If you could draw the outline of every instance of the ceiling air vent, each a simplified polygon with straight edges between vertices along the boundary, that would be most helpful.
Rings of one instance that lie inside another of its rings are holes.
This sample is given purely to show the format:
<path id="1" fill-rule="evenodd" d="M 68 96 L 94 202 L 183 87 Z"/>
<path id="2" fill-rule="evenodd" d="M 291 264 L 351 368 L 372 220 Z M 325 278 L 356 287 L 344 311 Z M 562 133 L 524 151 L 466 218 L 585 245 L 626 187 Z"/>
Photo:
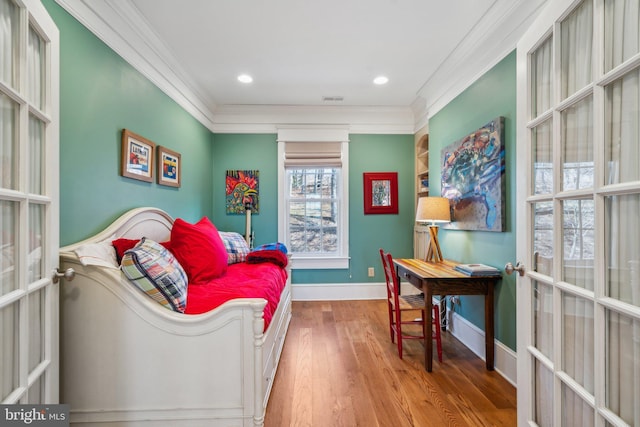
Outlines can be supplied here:
<path id="1" fill-rule="evenodd" d="M 340 102 L 344 100 L 344 97 L 342 96 L 323 96 L 322 100 L 324 101 L 322 102 Z"/>

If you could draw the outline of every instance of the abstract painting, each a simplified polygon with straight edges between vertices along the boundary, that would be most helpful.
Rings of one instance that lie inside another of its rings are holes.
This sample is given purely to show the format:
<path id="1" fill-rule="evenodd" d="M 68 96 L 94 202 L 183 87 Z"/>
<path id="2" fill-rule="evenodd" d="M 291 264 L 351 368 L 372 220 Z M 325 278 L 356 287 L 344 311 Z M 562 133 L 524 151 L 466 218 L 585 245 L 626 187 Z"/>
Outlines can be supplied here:
<path id="1" fill-rule="evenodd" d="M 444 224 L 442 228 L 464 230 L 501 231 L 505 230 L 505 207 L 504 190 L 505 158 L 504 135 L 504 117 L 498 117 L 465 137 L 442 149 L 441 156 L 442 178 L 442 196 L 450 199 L 453 213 L 451 223 Z"/>
<path id="2" fill-rule="evenodd" d="M 246 205 L 249 204 L 252 214 L 259 213 L 259 170 L 226 170 L 226 214 L 232 214 L 245 215 Z"/>

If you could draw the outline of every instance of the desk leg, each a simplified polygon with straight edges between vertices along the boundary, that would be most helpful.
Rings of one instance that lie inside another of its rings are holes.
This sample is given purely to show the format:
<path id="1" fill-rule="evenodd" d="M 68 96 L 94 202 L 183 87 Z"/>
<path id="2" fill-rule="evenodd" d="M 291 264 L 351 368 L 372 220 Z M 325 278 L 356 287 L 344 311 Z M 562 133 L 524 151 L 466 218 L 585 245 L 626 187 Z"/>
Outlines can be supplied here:
<path id="1" fill-rule="evenodd" d="M 487 293 L 485 296 L 485 337 L 486 359 L 486 369 L 490 371 L 494 371 L 494 288 L 493 283 L 487 283 Z"/>
<path id="2" fill-rule="evenodd" d="M 424 286 L 425 304 L 425 332 L 424 336 L 425 344 L 425 365 L 427 372 L 432 372 L 432 366 L 433 340 L 432 336 L 433 332 L 433 319 L 432 292 L 429 286 Z"/>

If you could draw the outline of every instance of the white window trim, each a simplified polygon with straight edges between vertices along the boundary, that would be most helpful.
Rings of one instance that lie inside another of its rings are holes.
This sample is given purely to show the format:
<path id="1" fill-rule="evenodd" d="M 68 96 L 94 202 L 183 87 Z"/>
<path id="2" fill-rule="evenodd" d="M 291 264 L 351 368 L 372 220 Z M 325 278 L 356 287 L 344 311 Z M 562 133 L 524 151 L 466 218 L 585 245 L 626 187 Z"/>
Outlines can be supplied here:
<path id="1" fill-rule="evenodd" d="M 286 229 L 286 214 L 284 188 L 286 180 L 285 165 L 285 142 L 342 142 L 342 165 L 341 169 L 342 201 L 340 211 L 342 221 L 339 233 L 340 249 L 341 256 L 297 256 L 293 254 L 291 259 L 292 269 L 349 269 L 349 251 L 349 156 L 348 144 L 349 140 L 347 128 L 323 127 L 305 128 L 297 127 L 278 128 L 278 213 L 278 241 L 287 242 Z"/>

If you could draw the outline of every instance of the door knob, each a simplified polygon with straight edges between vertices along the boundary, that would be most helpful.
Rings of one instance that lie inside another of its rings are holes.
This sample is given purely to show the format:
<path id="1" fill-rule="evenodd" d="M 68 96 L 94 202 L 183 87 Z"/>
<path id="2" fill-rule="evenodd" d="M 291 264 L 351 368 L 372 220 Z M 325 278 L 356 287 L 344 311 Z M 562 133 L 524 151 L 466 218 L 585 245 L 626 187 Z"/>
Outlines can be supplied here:
<path id="1" fill-rule="evenodd" d="M 525 270 L 525 265 L 518 261 L 514 267 L 512 263 L 508 262 L 505 266 L 505 272 L 510 275 L 511 274 L 515 271 L 517 271 L 520 276 L 524 276 L 526 271 Z"/>
<path id="2" fill-rule="evenodd" d="M 75 276 L 75 270 L 72 268 L 67 268 L 62 274 L 57 268 L 53 271 L 52 280 L 54 284 L 59 282 L 60 279 L 63 278 L 69 281 L 73 280 Z"/>

